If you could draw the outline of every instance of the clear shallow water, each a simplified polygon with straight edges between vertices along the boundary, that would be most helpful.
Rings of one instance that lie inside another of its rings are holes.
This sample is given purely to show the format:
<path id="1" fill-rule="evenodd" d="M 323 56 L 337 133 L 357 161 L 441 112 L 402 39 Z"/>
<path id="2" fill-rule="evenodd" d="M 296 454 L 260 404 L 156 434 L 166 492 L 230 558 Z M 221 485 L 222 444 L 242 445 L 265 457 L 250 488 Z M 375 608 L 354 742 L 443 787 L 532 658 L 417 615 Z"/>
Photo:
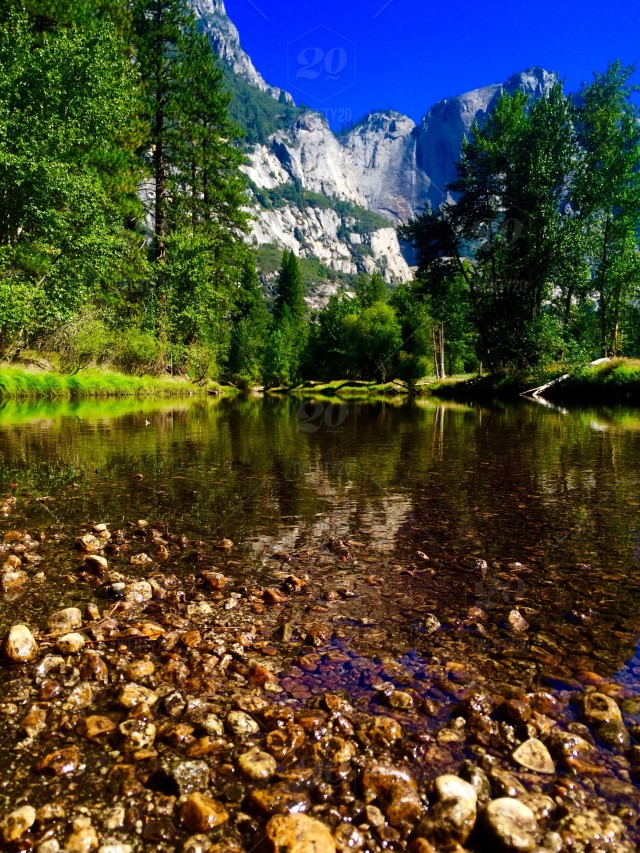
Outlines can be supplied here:
<path id="1" fill-rule="evenodd" d="M 404 406 L 391 403 L 347 404 L 250 398 L 194 402 L 108 402 L 61 407 L 6 406 L 0 410 L 0 495 L 15 494 L 18 503 L 7 519 L 0 519 L 0 530 L 45 531 L 47 538 L 41 549 L 46 582 L 5 596 L 0 625 L 29 617 L 36 621 L 53 609 L 91 596 L 91 591 L 76 592 L 68 579 L 75 567 L 68 544 L 91 523 L 108 522 L 112 531 L 142 519 L 196 541 L 234 540 L 236 547 L 223 568 L 227 574 L 268 584 L 277 573 L 273 554 L 320 547 L 333 537 L 358 543 L 349 548 L 358 561 L 337 577 L 335 567 L 318 558 L 315 570 L 328 590 L 347 586 L 358 598 L 327 603 L 333 619 L 370 652 L 379 647 L 400 655 L 428 649 L 432 640 L 420 631 L 420 619 L 433 612 L 443 624 L 440 641 L 461 660 L 470 662 L 488 677 L 528 685 L 575 685 L 589 673 L 620 681 L 629 691 L 640 691 L 640 657 L 634 657 L 640 631 L 640 413 L 622 410 L 557 413 L 529 403 L 508 408 L 472 408 L 429 401 Z M 531 625 L 524 638 L 513 638 L 502 622 L 516 605 Z M 478 606 L 488 614 L 489 634 L 476 631 L 468 610 Z M 491 564 L 484 577 L 473 565 L 481 557 Z M 427 553 L 428 563 L 416 558 L 417 551 Z"/>

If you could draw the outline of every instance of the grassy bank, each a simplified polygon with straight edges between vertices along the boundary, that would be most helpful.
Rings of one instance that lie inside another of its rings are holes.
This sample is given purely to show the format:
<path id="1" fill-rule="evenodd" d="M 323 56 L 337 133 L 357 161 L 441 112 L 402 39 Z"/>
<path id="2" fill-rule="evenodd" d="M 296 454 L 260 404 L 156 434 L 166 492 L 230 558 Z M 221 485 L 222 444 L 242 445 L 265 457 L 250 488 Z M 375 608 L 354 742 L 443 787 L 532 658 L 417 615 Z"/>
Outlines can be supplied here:
<path id="1" fill-rule="evenodd" d="M 468 374 L 441 381 L 432 377 L 420 380 L 415 388 L 410 388 L 405 383 L 398 381 L 391 381 L 383 383 L 370 382 L 362 380 L 336 380 L 329 382 L 308 381 L 296 386 L 284 386 L 267 389 L 266 393 L 274 395 L 289 395 L 303 398 L 326 399 L 336 398 L 342 400 L 363 400 L 382 399 L 403 400 L 409 398 L 431 396 L 439 393 L 441 389 L 463 382 L 470 378 Z"/>
<path id="2" fill-rule="evenodd" d="M 584 367 L 572 372 L 570 368 L 555 366 L 531 375 L 503 373 L 462 381 L 455 381 L 430 386 L 433 393 L 442 398 L 463 401 L 483 401 L 492 400 L 513 401 L 519 399 L 524 392 L 552 381 L 570 372 L 570 377 L 544 390 L 542 397 L 553 402 L 572 402 L 585 405 L 594 403 L 603 404 L 625 403 L 640 406 L 640 360 L 628 359 L 612 359 L 597 365 Z"/>
<path id="3" fill-rule="evenodd" d="M 549 400 L 560 402 L 595 403 L 625 403 L 640 406 L 640 359 L 612 359 L 607 362 L 577 371 L 567 380 L 547 390 L 544 395 Z"/>
<path id="4" fill-rule="evenodd" d="M 525 377 L 514 374 L 500 374 L 468 379 L 454 379 L 449 381 L 434 383 L 430 386 L 431 393 L 441 398 L 462 401 L 502 400 L 507 401 L 519 398 L 521 393 L 544 381 Z M 560 374 L 555 374 L 552 378 Z"/>
<path id="5" fill-rule="evenodd" d="M 0 365 L 0 400 L 75 400 L 95 398 L 161 396 L 177 396 L 203 395 L 212 390 L 220 390 L 216 387 L 204 388 L 193 384 L 187 379 L 180 377 L 166 377 L 134 376 L 98 370 L 84 370 L 72 375 Z"/>
<path id="6" fill-rule="evenodd" d="M 355 380 L 338 380 L 324 383 L 308 382 L 290 389 L 289 393 L 300 396 L 309 397 L 307 396 L 336 397 L 343 399 L 367 399 L 371 397 L 386 396 L 395 397 L 408 395 L 408 389 L 397 383 L 373 383 Z"/>

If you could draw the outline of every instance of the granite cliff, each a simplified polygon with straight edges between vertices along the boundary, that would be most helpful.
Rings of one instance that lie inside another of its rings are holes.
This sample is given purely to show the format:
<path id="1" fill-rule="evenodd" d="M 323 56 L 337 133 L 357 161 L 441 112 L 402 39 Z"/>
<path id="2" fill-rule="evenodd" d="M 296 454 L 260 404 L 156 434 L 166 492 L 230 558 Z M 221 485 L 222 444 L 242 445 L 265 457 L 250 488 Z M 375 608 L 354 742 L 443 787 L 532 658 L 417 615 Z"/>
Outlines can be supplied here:
<path id="1" fill-rule="evenodd" d="M 323 116 L 312 111 L 298 112 L 292 122 L 275 122 L 273 130 L 260 143 L 248 146 L 246 172 L 251 182 L 256 219 L 251 239 L 259 246 L 270 245 L 292 249 L 302 258 L 313 258 L 342 276 L 379 270 L 390 283 L 410 280 L 412 274 L 394 228 L 428 206 L 437 207 L 447 198 L 446 185 L 453 180 L 462 142 L 476 118 L 481 121 L 491 110 L 503 92 L 521 91 L 540 97 L 557 78 L 542 68 L 534 67 L 513 76 L 503 83 L 491 85 L 436 103 L 417 126 L 411 118 L 393 111 L 372 113 L 345 135 L 336 136 Z M 294 102 L 283 90 L 267 85 L 241 46 L 238 32 L 226 13 L 223 0 L 192 0 L 197 16 L 213 47 L 232 73 L 267 97 L 286 105 Z"/>

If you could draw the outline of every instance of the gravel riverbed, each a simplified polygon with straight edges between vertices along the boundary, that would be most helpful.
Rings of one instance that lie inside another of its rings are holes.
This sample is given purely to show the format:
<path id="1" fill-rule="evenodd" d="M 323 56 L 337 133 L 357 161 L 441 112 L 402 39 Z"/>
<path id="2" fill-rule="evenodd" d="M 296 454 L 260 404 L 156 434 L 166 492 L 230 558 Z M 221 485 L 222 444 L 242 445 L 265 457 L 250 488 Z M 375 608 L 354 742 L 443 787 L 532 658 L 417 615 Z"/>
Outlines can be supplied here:
<path id="1" fill-rule="evenodd" d="M 553 683 L 534 683 L 517 650 L 535 661 L 526 610 L 512 605 L 497 617 L 471 605 L 456 623 L 438 612 L 422 613 L 411 625 L 412 642 L 366 612 L 368 590 L 394 597 L 386 579 L 350 569 L 368 562 L 365 544 L 331 539 L 296 553 L 274 553 L 268 586 L 247 581 L 232 541 L 198 542 L 143 520 L 117 531 L 98 523 L 54 541 L 48 531 L 11 530 L 9 504 L 0 550 L 0 585 L 13 619 L 3 639 L 0 673 L 0 792 L 2 849 L 58 853 L 168 851 L 228 853 L 377 853 L 382 850 L 441 853 L 529 851 L 533 853 L 629 853 L 637 849 L 640 766 L 640 695 L 589 670 Z M 53 547 L 68 571 L 55 579 L 79 605 L 47 609 L 47 556 Z M 427 555 L 420 552 L 399 572 L 433 574 Z M 456 636 L 475 636 L 475 655 L 460 655 Z M 473 570 L 486 571 L 481 559 Z"/>

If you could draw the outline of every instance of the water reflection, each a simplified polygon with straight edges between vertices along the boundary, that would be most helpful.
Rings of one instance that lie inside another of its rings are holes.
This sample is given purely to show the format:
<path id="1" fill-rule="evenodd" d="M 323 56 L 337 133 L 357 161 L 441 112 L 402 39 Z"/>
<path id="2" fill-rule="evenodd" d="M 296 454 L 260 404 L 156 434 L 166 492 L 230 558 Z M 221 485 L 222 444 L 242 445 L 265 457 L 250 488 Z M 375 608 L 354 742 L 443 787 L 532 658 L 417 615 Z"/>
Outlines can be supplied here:
<path id="1" fill-rule="evenodd" d="M 172 402 L 123 401 L 60 407 L 3 407 L 0 411 L 0 492 L 18 495 L 17 514 L 4 524 L 34 530 L 46 528 L 62 538 L 74 536 L 89 521 L 108 521 L 113 529 L 142 517 L 194 538 L 213 540 L 226 536 L 238 543 L 236 573 L 257 578 L 264 576 L 274 552 L 317 547 L 331 537 L 354 540 L 365 546 L 353 583 L 374 572 L 384 580 L 382 592 L 363 594 L 363 605 L 382 621 L 408 634 L 409 615 L 433 610 L 451 627 L 474 606 L 482 607 L 497 624 L 514 605 L 526 613 L 532 629 L 524 655 L 535 661 L 538 669 L 564 678 L 592 669 L 611 675 L 632 658 L 640 626 L 637 603 L 640 586 L 638 543 L 640 492 L 640 414 L 624 410 L 561 412 L 526 403 L 508 408 L 472 408 L 429 400 L 410 405 L 259 399 L 249 396 L 236 399 Z M 433 574 L 414 569 L 417 550 L 427 554 Z M 476 641 L 463 632 L 457 641 L 471 654 Z M 473 564 L 481 558 L 489 562 L 487 573 L 480 577 Z M 638 679 L 640 671 L 635 665 L 625 668 L 625 678 Z M 52 571 L 64 570 L 52 550 Z"/>

